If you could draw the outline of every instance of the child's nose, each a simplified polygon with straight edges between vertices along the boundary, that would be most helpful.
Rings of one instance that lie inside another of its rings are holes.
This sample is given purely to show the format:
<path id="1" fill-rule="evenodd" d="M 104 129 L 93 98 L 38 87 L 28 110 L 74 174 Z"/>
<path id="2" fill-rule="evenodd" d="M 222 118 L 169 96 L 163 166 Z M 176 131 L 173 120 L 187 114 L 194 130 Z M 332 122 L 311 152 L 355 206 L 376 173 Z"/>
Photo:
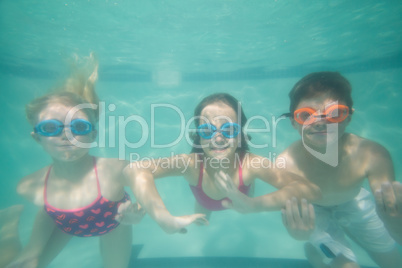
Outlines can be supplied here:
<path id="1" fill-rule="evenodd" d="M 327 121 L 325 118 L 320 118 L 320 119 L 313 123 L 313 125 L 314 129 L 319 130 L 325 129 L 328 126 L 326 126 L 328 122 Z"/>
<path id="2" fill-rule="evenodd" d="M 224 142 L 225 142 L 225 138 L 220 131 L 217 131 L 214 137 L 214 141 L 219 144 L 219 143 Z"/>
<path id="3" fill-rule="evenodd" d="M 225 139 L 224 138 L 221 132 L 219 131 L 217 131 L 215 135 L 215 140 L 221 139 Z"/>
<path id="4" fill-rule="evenodd" d="M 72 133 L 70 128 L 68 127 L 64 127 L 61 132 L 61 134 L 60 134 L 62 139 L 64 140 L 68 140 L 70 136 L 71 138 L 73 135 L 73 133 Z"/>

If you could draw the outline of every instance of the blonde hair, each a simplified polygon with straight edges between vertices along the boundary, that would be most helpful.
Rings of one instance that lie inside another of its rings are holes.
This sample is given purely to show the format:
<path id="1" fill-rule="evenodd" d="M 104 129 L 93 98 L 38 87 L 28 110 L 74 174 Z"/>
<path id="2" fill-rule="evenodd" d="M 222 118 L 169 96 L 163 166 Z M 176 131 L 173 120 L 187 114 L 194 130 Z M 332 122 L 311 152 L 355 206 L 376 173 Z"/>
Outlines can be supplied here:
<path id="1" fill-rule="evenodd" d="M 72 69 L 70 77 L 66 79 L 62 86 L 55 89 L 51 92 L 41 97 L 35 99 L 26 105 L 26 115 L 28 120 L 31 125 L 36 125 L 39 113 L 51 103 L 61 103 L 61 104 L 74 106 L 88 103 L 96 105 L 94 109 L 87 108 L 83 110 L 88 116 L 91 122 L 96 123 L 99 119 L 99 100 L 95 90 L 95 84 L 98 78 L 98 62 L 93 52 L 89 56 L 82 59 L 77 56 L 74 57 L 74 60 L 70 63 Z"/>

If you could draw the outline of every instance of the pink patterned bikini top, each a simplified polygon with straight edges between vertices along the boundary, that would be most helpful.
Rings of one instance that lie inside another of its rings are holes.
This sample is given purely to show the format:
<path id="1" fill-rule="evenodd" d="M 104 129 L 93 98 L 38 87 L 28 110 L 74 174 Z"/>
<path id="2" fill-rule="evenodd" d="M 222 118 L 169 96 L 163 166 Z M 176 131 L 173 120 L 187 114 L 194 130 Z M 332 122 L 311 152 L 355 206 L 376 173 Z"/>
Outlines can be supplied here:
<path id="1" fill-rule="evenodd" d="M 222 201 L 225 200 L 232 201 L 228 198 L 225 198 L 218 200 L 213 199 L 208 196 L 203 190 L 202 185 L 203 173 L 204 167 L 203 162 L 201 162 L 198 183 L 196 186 L 189 185 L 191 190 L 192 190 L 194 196 L 200 205 L 201 205 L 207 209 L 213 211 L 225 210 L 226 208 L 222 206 Z M 239 191 L 247 195 L 248 195 L 250 189 L 250 185 L 248 186 L 244 185 L 242 174 L 242 161 L 240 161 L 239 168 L 239 185 L 238 187 Z"/>
<path id="2" fill-rule="evenodd" d="M 96 164 L 96 160 L 94 157 L 94 170 L 96 175 L 98 195 L 96 199 L 90 204 L 84 207 L 75 209 L 62 209 L 56 208 L 50 205 L 47 200 L 47 183 L 52 166 L 48 169 L 45 180 L 44 195 L 44 208 L 48 215 L 53 219 L 56 224 L 62 231 L 71 235 L 82 237 L 100 236 L 109 232 L 116 228 L 120 224 L 115 219 L 119 205 L 130 199 L 129 195 L 125 192 L 124 198 L 119 201 L 110 201 L 102 196 L 101 192 Z"/>

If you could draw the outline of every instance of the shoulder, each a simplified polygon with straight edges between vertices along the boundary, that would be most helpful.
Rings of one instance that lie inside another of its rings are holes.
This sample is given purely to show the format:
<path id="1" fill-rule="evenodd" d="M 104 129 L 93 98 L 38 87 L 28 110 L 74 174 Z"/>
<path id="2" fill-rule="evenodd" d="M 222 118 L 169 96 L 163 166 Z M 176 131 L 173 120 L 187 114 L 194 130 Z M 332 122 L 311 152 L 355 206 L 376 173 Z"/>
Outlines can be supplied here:
<path id="1" fill-rule="evenodd" d="M 390 155 L 388 151 L 385 147 L 378 143 L 374 141 L 364 138 L 354 134 L 347 134 L 346 148 L 351 154 L 355 154 L 367 160 L 372 159 L 382 158 L 386 158 L 390 157 Z"/>
<path id="2" fill-rule="evenodd" d="M 190 153 L 192 154 L 181 154 L 175 155 L 171 157 L 172 161 L 178 163 L 178 164 L 182 164 L 186 163 L 193 164 L 190 166 L 195 166 L 193 165 L 200 161 L 203 161 L 202 155 L 194 153 Z"/>
<path id="3" fill-rule="evenodd" d="M 190 182 L 194 182 L 198 180 L 198 176 L 201 165 L 203 161 L 203 156 L 200 154 L 194 153 L 190 153 L 192 154 L 181 154 L 176 156 L 177 158 L 178 164 L 182 173 L 186 180 Z"/>
<path id="4" fill-rule="evenodd" d="M 98 175 L 101 181 L 101 182 L 105 182 L 109 181 L 114 183 L 119 182 L 126 183 L 122 181 L 122 180 L 126 174 L 125 173 L 125 169 L 128 165 L 129 167 L 129 162 L 125 160 L 121 160 L 116 158 L 97 158 L 96 161 L 96 167 Z"/>
<path id="5" fill-rule="evenodd" d="M 49 166 L 47 166 L 37 171 L 22 178 L 19 182 L 17 186 L 17 193 L 29 201 L 37 205 L 43 205 L 43 194 L 45 182 L 45 178 L 47 173 L 49 169 Z"/>
<path id="6" fill-rule="evenodd" d="M 202 156 L 193 153 L 191 154 L 179 154 L 166 157 L 159 158 L 152 160 L 152 166 L 155 166 L 157 173 L 160 171 L 161 174 L 174 174 L 178 172 L 185 174 L 195 168 L 196 168 L 198 162 L 203 160 Z"/>
<path id="7" fill-rule="evenodd" d="M 180 170 L 184 173 L 192 169 L 196 169 L 203 160 L 203 156 L 201 154 L 191 153 L 189 154 L 180 154 L 169 157 L 168 159 L 171 165 L 172 165 L 171 168 L 179 169 Z"/>
<path id="8" fill-rule="evenodd" d="M 117 171 L 121 171 L 130 163 L 126 160 L 121 160 L 117 158 L 106 158 L 96 157 L 96 161 L 97 167 L 99 166 L 107 168 L 112 168 Z"/>
<path id="9" fill-rule="evenodd" d="M 390 172 L 393 170 L 393 165 L 390 153 L 388 151 L 385 147 L 378 143 L 374 141 L 360 137 L 356 135 L 352 134 L 348 134 L 344 149 L 348 156 L 347 158 L 351 165 L 357 168 L 363 169 L 367 176 L 381 172 L 385 171 Z"/>
<path id="10" fill-rule="evenodd" d="M 275 166 L 285 170 L 288 171 L 294 172 L 298 170 L 298 164 L 297 164 L 303 157 L 300 153 L 304 150 L 301 150 L 303 145 L 301 141 L 299 141 L 301 140 L 297 141 L 292 144 L 281 153 L 279 154 L 275 160 Z"/>
<path id="11" fill-rule="evenodd" d="M 387 149 L 382 145 L 374 141 L 362 138 L 362 140 L 360 146 L 361 150 L 366 153 L 369 153 L 374 156 L 379 155 L 388 155 L 389 153 Z"/>

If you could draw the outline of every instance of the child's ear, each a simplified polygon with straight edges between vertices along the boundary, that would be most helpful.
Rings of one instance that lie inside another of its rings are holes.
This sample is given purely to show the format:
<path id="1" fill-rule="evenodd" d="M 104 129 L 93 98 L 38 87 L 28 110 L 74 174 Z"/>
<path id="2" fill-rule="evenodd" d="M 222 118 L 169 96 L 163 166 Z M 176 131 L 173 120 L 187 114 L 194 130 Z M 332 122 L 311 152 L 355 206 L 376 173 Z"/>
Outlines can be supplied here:
<path id="1" fill-rule="evenodd" d="M 349 124 L 350 123 L 352 119 L 351 115 L 349 115 L 346 120 L 348 121 L 345 123 Z"/>
<path id="2" fill-rule="evenodd" d="M 350 122 L 352 118 L 350 117 L 354 114 L 355 110 L 353 107 L 351 110 L 351 113 L 349 115 L 349 122 Z"/>
<path id="3" fill-rule="evenodd" d="M 292 118 L 290 118 L 290 121 L 294 129 L 298 129 L 298 123 Z"/>
<path id="4" fill-rule="evenodd" d="M 36 133 L 35 132 L 31 132 L 31 136 L 36 142 L 40 143 L 41 139 L 40 140 L 40 135 L 39 135 Z"/>

